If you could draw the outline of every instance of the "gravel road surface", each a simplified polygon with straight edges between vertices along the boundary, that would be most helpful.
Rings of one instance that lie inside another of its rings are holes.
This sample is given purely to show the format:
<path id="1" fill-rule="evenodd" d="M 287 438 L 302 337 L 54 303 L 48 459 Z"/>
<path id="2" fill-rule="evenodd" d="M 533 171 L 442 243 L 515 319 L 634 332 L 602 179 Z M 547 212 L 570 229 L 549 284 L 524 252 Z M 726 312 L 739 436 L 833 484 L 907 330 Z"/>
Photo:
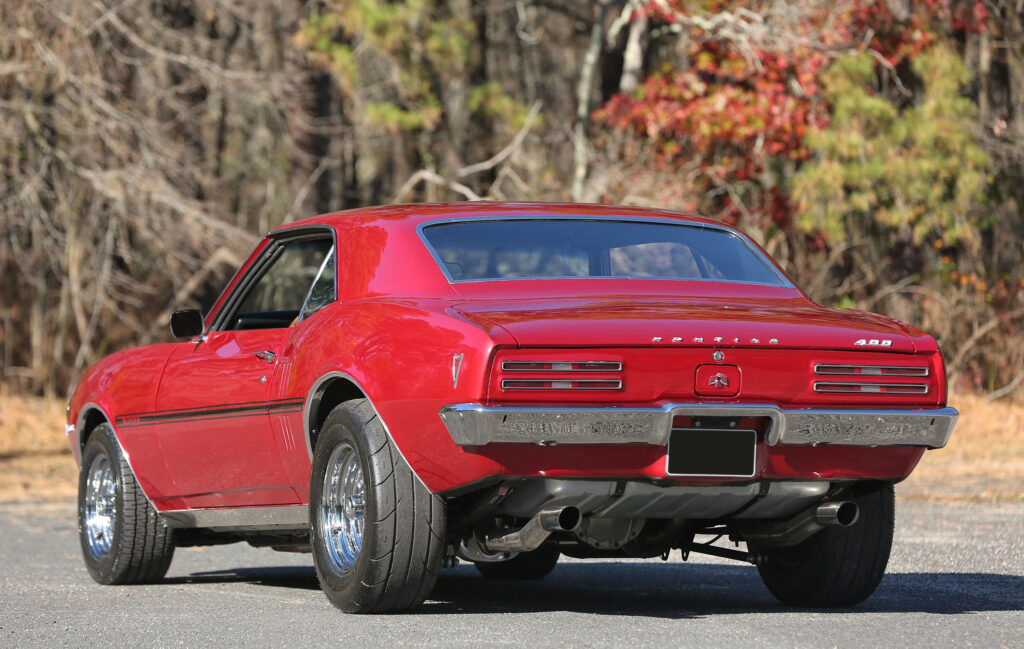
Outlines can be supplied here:
<path id="1" fill-rule="evenodd" d="M 432 597 L 416 614 L 397 616 L 347 616 L 333 609 L 319 590 L 309 556 L 278 553 L 241 545 L 179 550 L 165 582 L 152 586 L 102 587 L 92 582 L 82 564 L 71 504 L 0 504 L 0 647 L 109 646 L 325 646 L 332 642 L 346 648 L 423 646 L 480 647 L 749 647 L 1024 647 L 1024 504 L 987 504 L 897 503 L 897 538 L 887 574 L 875 595 L 858 608 L 824 612 L 783 608 L 767 593 L 753 567 L 710 558 L 682 563 L 674 552 L 670 561 L 563 561 L 545 581 L 533 583 L 485 581 L 467 564 L 444 572 Z"/>

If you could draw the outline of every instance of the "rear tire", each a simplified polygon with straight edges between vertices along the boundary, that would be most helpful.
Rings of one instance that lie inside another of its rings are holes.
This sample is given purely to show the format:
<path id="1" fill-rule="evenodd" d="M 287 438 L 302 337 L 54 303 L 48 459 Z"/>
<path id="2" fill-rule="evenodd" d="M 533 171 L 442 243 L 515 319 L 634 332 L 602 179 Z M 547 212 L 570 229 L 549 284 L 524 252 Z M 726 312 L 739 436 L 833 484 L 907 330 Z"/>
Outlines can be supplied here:
<path id="1" fill-rule="evenodd" d="M 445 548 L 444 535 L 445 516 L 443 499 L 430 493 L 417 478 L 394 446 L 371 405 L 364 398 L 339 404 L 328 416 L 317 441 L 311 473 L 309 516 L 313 556 L 320 585 L 330 601 L 341 610 L 351 613 L 375 613 L 408 611 L 421 604 L 432 590 L 440 570 Z"/>
<path id="2" fill-rule="evenodd" d="M 476 569 L 485 577 L 491 579 L 526 580 L 541 580 L 553 571 L 561 554 L 557 548 L 543 546 L 530 552 L 521 553 L 509 560 L 498 562 L 475 562 Z"/>
<path id="3" fill-rule="evenodd" d="M 174 546 L 172 530 L 166 527 L 138 485 L 110 425 L 105 422 L 93 430 L 84 448 L 79 479 L 78 520 L 80 542 L 86 567 L 95 581 L 104 585 L 152 583 L 163 578 L 173 558 Z"/>
<path id="4" fill-rule="evenodd" d="M 759 572 L 769 591 L 784 604 L 803 607 L 849 607 L 862 602 L 873 593 L 883 576 L 891 550 L 894 528 L 894 487 L 890 484 L 876 490 L 851 498 L 860 508 L 859 520 L 848 528 L 828 527 L 797 546 L 766 551 Z"/>

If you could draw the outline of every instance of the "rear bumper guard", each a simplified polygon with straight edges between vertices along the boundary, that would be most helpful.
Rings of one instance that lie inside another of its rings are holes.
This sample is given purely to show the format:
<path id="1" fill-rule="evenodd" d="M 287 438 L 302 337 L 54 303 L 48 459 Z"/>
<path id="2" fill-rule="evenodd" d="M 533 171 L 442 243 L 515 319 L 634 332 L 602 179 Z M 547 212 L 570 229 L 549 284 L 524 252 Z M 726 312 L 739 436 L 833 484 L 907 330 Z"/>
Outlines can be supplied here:
<path id="1" fill-rule="evenodd" d="M 460 446 L 478 446 L 495 443 L 541 444 L 638 444 L 667 445 L 674 417 L 766 417 L 772 422 L 766 437 L 766 444 L 886 446 L 918 446 L 941 449 L 948 441 L 958 416 L 954 408 L 915 410 L 880 409 L 783 409 L 774 405 L 724 404 L 667 404 L 658 408 L 487 407 L 479 404 L 456 404 L 442 408 L 439 414 L 454 442 Z"/>

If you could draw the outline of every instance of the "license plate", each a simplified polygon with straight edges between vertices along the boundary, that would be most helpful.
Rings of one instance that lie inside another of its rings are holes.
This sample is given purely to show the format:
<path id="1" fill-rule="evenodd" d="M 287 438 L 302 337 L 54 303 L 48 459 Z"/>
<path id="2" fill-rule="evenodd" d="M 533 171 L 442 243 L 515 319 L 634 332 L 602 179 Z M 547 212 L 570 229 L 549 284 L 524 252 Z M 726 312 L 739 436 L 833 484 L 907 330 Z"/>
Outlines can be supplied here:
<path id="1" fill-rule="evenodd" d="M 679 476 L 752 477 L 755 473 L 757 431 L 748 429 L 686 429 L 672 429 L 669 440 L 667 459 L 667 475 Z"/>

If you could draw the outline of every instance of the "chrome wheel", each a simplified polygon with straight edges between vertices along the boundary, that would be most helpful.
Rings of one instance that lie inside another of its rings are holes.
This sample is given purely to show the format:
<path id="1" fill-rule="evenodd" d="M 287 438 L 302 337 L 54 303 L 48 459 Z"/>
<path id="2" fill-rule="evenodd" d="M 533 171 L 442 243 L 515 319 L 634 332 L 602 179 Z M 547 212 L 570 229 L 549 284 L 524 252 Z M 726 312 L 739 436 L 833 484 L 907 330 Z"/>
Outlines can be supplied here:
<path id="1" fill-rule="evenodd" d="M 321 506 L 319 512 L 319 526 L 330 559 L 336 569 L 344 573 L 352 569 L 358 557 L 363 539 L 366 493 L 361 463 L 356 448 L 343 442 L 334 449 L 328 461 L 323 486 Z"/>
<path id="2" fill-rule="evenodd" d="M 117 513 L 116 496 L 116 481 L 109 458 L 105 455 L 98 455 L 89 466 L 85 494 L 85 528 L 89 552 L 95 559 L 100 560 L 110 552 L 112 541 L 115 517 Z"/>

